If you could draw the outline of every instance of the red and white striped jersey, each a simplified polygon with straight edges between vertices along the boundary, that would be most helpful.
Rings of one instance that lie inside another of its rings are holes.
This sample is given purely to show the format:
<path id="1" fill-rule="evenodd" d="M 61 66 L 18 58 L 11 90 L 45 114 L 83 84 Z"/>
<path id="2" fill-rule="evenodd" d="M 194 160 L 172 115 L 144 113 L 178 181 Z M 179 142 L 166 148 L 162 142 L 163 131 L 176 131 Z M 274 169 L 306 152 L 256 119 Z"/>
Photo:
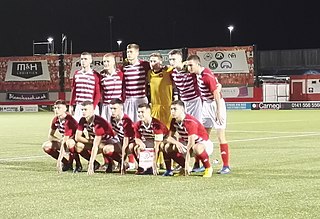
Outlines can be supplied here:
<path id="1" fill-rule="evenodd" d="M 139 64 L 133 65 L 128 65 L 124 66 L 122 70 L 124 77 L 125 97 L 132 97 L 141 98 L 146 97 L 146 79 L 147 73 L 150 69 L 149 63 L 145 61 L 139 61 Z"/>
<path id="2" fill-rule="evenodd" d="M 134 133 L 133 123 L 131 119 L 130 119 L 128 115 L 124 114 L 122 118 L 118 123 L 113 116 L 112 118 L 111 116 L 111 124 L 114 131 L 118 137 L 120 141 L 123 141 L 124 136 L 129 138 L 129 141 L 134 139 L 135 134 Z"/>
<path id="3" fill-rule="evenodd" d="M 101 78 L 101 79 L 100 83 L 102 91 L 102 99 L 104 104 L 106 104 L 110 103 L 111 100 L 117 98 L 122 100 L 123 90 L 123 74 L 122 72 L 118 70 L 111 74 L 107 74 L 104 70 L 100 72 Z"/>
<path id="4" fill-rule="evenodd" d="M 195 139 L 195 143 L 198 143 L 204 140 L 205 141 L 209 139 L 208 133 L 207 132 L 205 128 L 197 119 L 192 116 L 188 114 L 186 114 L 186 115 L 182 122 L 178 122 L 173 118 L 171 121 L 170 129 L 173 133 L 178 132 L 183 142 L 188 142 L 188 136 L 195 134 L 198 137 Z"/>
<path id="5" fill-rule="evenodd" d="M 66 136 L 72 137 L 75 136 L 75 133 L 77 129 L 78 124 L 76 120 L 69 114 L 67 113 L 66 117 L 62 120 L 59 120 L 59 119 L 56 115 L 53 119 L 51 125 L 51 129 L 54 130 L 58 130 L 61 135 Z"/>
<path id="6" fill-rule="evenodd" d="M 179 98 L 183 101 L 189 101 L 194 99 L 200 96 L 197 84 L 197 80 L 195 75 L 194 74 L 185 72 L 184 70 L 180 71 L 176 69 L 174 69 L 172 75 L 172 79 L 175 85 L 175 86 L 179 93 Z"/>
<path id="7" fill-rule="evenodd" d="M 204 69 L 201 73 L 202 74 L 197 74 L 197 80 L 200 93 L 203 100 L 214 100 L 213 92 L 217 89 L 217 85 L 218 83 L 217 79 L 209 68 L 205 68 Z"/>
<path id="8" fill-rule="evenodd" d="M 154 118 L 152 118 L 151 123 L 147 126 L 141 121 L 139 121 L 134 124 L 135 138 L 138 138 L 142 140 L 142 141 L 151 140 L 155 140 L 155 134 L 161 134 L 166 135 L 168 134 L 168 130 L 166 126 L 161 122 L 158 120 Z"/>
<path id="9" fill-rule="evenodd" d="M 72 91 L 71 96 L 70 105 L 80 104 L 85 101 L 92 101 L 95 107 L 97 105 L 100 100 L 101 95 L 100 92 L 100 78 L 99 74 L 95 71 L 93 70 L 89 70 L 91 71 L 85 73 L 81 70 L 75 72 L 73 79 L 72 86 Z"/>
<path id="10" fill-rule="evenodd" d="M 102 140 L 107 140 L 115 136 L 114 132 L 110 123 L 108 122 L 103 118 L 97 115 L 94 115 L 94 118 L 92 122 L 90 123 L 89 124 L 85 118 L 86 117 L 82 117 L 79 122 L 79 124 L 77 130 L 82 131 L 84 131 L 85 128 L 90 136 L 94 138 L 96 136 L 102 136 Z"/>

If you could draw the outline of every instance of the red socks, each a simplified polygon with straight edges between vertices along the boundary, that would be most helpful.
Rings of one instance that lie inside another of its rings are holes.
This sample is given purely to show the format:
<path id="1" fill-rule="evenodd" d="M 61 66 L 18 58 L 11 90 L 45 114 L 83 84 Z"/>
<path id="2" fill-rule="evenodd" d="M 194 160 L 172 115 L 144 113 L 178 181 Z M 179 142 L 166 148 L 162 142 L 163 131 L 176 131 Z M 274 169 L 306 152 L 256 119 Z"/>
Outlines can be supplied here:
<path id="1" fill-rule="evenodd" d="M 205 168 L 207 168 L 211 167 L 209 157 L 206 151 L 204 150 L 201 154 L 197 155 L 197 158 L 202 161 L 203 164 Z"/>
<path id="2" fill-rule="evenodd" d="M 59 156 L 59 152 L 58 151 L 51 148 L 50 149 L 46 149 L 45 152 L 57 160 Z M 62 159 L 62 163 L 67 164 L 68 164 L 68 160 L 64 158 Z"/>
<path id="3" fill-rule="evenodd" d="M 225 144 L 220 144 L 220 148 L 221 156 L 223 162 L 223 166 L 229 166 L 229 148 L 227 143 Z"/>
<path id="4" fill-rule="evenodd" d="M 119 153 L 115 152 L 109 152 L 103 155 L 106 155 L 106 158 L 109 158 L 111 160 L 112 159 L 120 163 L 121 163 L 121 157 Z"/>

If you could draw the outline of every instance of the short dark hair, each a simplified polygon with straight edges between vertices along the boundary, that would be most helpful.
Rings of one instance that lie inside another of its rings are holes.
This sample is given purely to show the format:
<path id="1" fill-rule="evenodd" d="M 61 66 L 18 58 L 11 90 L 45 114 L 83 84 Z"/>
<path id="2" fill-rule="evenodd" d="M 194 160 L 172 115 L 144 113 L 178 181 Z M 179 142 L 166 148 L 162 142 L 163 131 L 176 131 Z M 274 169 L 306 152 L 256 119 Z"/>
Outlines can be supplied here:
<path id="1" fill-rule="evenodd" d="M 189 57 L 188 55 L 187 61 L 193 60 L 197 62 L 198 63 L 200 63 L 200 57 L 197 55 L 190 55 Z"/>
<path id="2" fill-rule="evenodd" d="M 138 108 L 144 108 L 144 107 L 148 109 L 151 109 L 150 105 L 146 103 L 142 103 L 138 105 Z"/>
<path id="3" fill-rule="evenodd" d="M 134 49 L 139 50 L 139 45 L 134 43 L 129 44 L 127 45 L 127 49 Z"/>
<path id="4" fill-rule="evenodd" d="M 83 101 L 81 105 L 83 106 L 92 105 L 93 105 L 93 102 L 91 101 L 84 101 L 84 103 Z"/>
<path id="5" fill-rule="evenodd" d="M 151 58 L 152 57 L 156 57 L 161 60 L 163 60 L 163 58 L 161 54 L 162 53 L 156 52 L 152 53 L 151 53 L 149 57 Z"/>
<path id="6" fill-rule="evenodd" d="M 54 104 L 55 105 L 59 105 L 59 104 L 63 105 L 67 105 L 65 100 L 64 100 L 59 99 L 55 101 Z"/>
<path id="7" fill-rule="evenodd" d="M 176 54 L 181 56 L 182 58 L 183 55 L 181 50 L 178 49 L 174 49 L 172 50 L 167 54 L 170 55 L 175 55 Z"/>
<path id="8" fill-rule="evenodd" d="M 81 55 L 88 55 L 93 56 L 88 52 L 82 52 Z"/>
<path id="9" fill-rule="evenodd" d="M 184 101 L 178 100 L 174 100 L 176 101 L 172 101 L 171 105 L 178 105 L 183 107 L 184 109 L 185 107 L 185 106 L 183 102 Z"/>
<path id="10" fill-rule="evenodd" d="M 111 100 L 109 104 L 116 104 L 123 105 L 123 101 L 122 100 L 118 98 L 115 98 Z"/>

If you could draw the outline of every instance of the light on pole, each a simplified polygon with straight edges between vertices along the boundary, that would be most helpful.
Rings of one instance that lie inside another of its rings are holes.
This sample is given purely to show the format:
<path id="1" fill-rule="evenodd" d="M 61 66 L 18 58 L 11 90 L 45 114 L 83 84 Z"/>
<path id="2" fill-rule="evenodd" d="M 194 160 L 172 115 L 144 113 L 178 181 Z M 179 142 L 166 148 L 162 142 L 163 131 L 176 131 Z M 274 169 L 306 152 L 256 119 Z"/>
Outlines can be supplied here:
<path id="1" fill-rule="evenodd" d="M 114 17 L 113 16 L 109 16 L 109 31 L 110 43 L 110 47 L 111 53 L 113 51 L 112 44 L 112 20 Z"/>
<path id="2" fill-rule="evenodd" d="M 122 40 L 117 40 L 118 48 L 119 51 L 121 51 L 121 46 Z"/>
<path id="3" fill-rule="evenodd" d="M 229 25 L 228 27 L 230 35 L 229 36 L 229 46 L 233 45 L 232 44 L 232 31 L 234 30 L 234 26 L 233 25 Z"/>
<path id="4" fill-rule="evenodd" d="M 52 37 L 48 37 L 47 39 L 48 43 L 48 53 L 51 54 L 49 53 L 54 53 L 54 41 Z"/>

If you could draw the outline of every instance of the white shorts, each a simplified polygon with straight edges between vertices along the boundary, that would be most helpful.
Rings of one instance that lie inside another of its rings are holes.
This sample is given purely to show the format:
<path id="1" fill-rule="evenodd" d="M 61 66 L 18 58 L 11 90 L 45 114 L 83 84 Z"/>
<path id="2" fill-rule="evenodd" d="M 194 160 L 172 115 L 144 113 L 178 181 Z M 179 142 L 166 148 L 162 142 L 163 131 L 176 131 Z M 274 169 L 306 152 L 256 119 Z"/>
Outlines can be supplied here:
<path id="1" fill-rule="evenodd" d="M 202 117 L 202 123 L 206 129 L 207 128 L 224 129 L 225 129 L 227 121 L 225 120 L 227 119 L 226 108 L 225 102 L 223 98 L 221 98 L 220 103 L 220 114 L 222 118 L 222 124 L 218 124 L 216 121 L 216 112 L 217 108 L 216 103 L 217 102 L 208 100 L 203 102 Z"/>
<path id="2" fill-rule="evenodd" d="M 102 117 L 109 122 L 111 121 L 111 117 L 112 113 L 111 114 L 110 104 L 103 104 L 101 108 L 101 117 Z"/>
<path id="3" fill-rule="evenodd" d="M 205 150 L 209 156 L 213 153 L 214 146 L 212 141 L 209 139 L 206 141 L 202 141 L 195 144 L 203 144 L 205 146 Z M 183 149 L 183 154 L 185 155 L 187 151 L 187 143 L 185 142 L 180 142 L 185 146 L 181 149 Z M 194 156 L 194 153 L 191 155 Z"/>
<path id="4" fill-rule="evenodd" d="M 75 108 L 75 111 L 73 116 L 78 123 L 83 116 L 82 111 L 82 106 L 81 104 L 77 104 Z M 99 115 L 99 108 L 97 105 L 95 108 L 95 115 Z"/>
<path id="5" fill-rule="evenodd" d="M 200 97 L 198 97 L 194 99 L 189 101 L 183 101 L 185 106 L 186 113 L 191 115 L 197 119 L 197 120 L 201 122 L 202 120 L 202 101 Z"/>
<path id="6" fill-rule="evenodd" d="M 128 99 L 127 97 L 124 103 L 124 113 L 128 115 L 132 120 L 133 122 L 137 122 L 139 119 L 138 120 L 138 115 L 137 111 L 138 109 L 138 105 L 144 103 L 148 103 L 148 101 L 147 97 L 138 98 L 130 97 Z"/>

